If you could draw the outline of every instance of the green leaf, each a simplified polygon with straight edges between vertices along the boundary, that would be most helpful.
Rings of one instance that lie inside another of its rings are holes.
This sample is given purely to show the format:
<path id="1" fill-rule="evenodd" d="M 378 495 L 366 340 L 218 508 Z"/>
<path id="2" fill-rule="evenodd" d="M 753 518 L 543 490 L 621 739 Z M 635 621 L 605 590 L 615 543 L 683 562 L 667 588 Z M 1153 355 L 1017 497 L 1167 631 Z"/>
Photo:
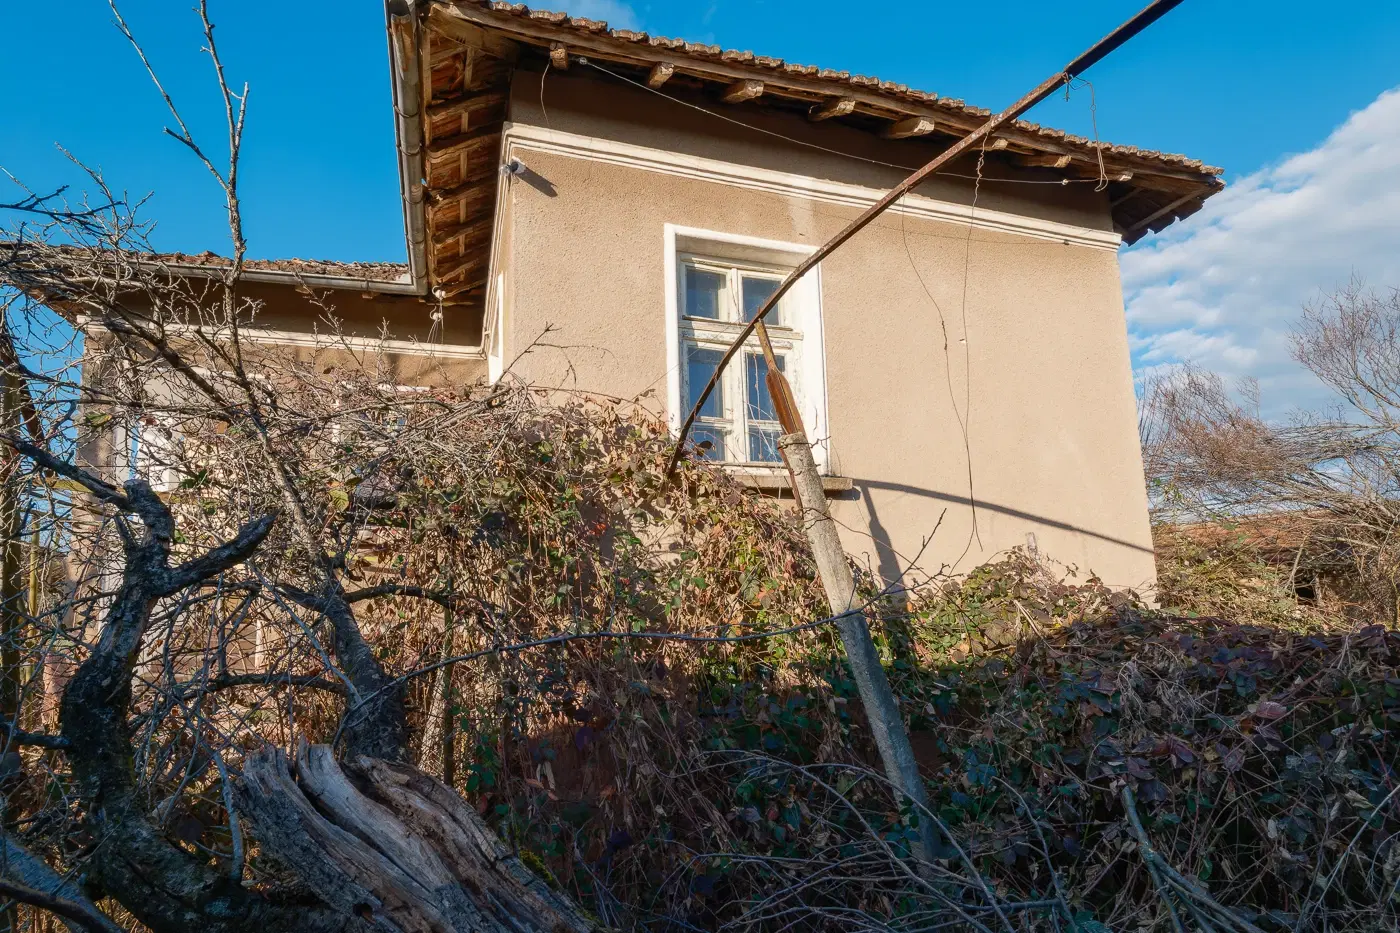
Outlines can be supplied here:
<path id="1" fill-rule="evenodd" d="M 342 512 L 348 509 L 350 500 L 348 491 L 342 488 L 337 488 L 329 489 L 328 493 L 332 511 L 337 512 Z"/>

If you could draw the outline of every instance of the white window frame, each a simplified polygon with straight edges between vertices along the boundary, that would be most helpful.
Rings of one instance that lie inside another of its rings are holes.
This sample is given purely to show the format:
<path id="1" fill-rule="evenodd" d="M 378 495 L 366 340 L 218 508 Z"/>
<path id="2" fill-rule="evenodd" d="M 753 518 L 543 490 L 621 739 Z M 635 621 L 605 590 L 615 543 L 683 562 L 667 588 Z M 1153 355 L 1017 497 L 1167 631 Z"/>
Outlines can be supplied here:
<path id="1" fill-rule="evenodd" d="M 672 432 L 677 434 L 688 409 L 683 405 L 686 371 L 682 344 L 692 339 L 728 346 L 733 329 L 716 328 L 707 333 L 704 320 L 683 319 L 682 270 L 687 258 L 745 271 L 785 275 L 816 250 L 812 246 L 669 224 L 664 225 L 666 289 L 667 413 Z M 821 294 L 821 275 L 819 265 L 798 281 L 784 297 L 781 310 L 785 316 L 781 327 L 769 327 L 775 350 L 787 350 L 796 356 L 796 364 L 788 373 L 806 430 L 813 441 L 813 456 L 820 471 L 827 472 L 827 401 Z M 737 357 L 726 373 L 726 394 L 732 406 L 745 404 L 738 392 L 741 358 Z M 725 460 L 727 466 L 747 472 L 782 472 L 781 464 L 755 463 Z"/>
<path id="2" fill-rule="evenodd" d="M 177 489 L 182 481 L 181 469 L 184 451 L 185 434 L 172 416 L 148 413 L 135 416 L 128 434 L 131 440 L 132 465 L 130 471 L 131 478 L 145 479 L 155 493 L 170 493 Z"/>
<path id="3" fill-rule="evenodd" d="M 488 368 L 488 384 L 495 385 L 503 377 L 505 369 L 505 349 L 506 307 L 505 295 L 506 281 L 504 273 L 498 273 L 495 280 L 494 294 L 488 298 L 488 306 L 493 310 L 486 315 L 484 325 L 483 344 L 486 349 Z"/>
<path id="4" fill-rule="evenodd" d="M 390 383 L 377 383 L 376 388 L 381 392 L 397 394 L 401 396 L 431 393 L 431 386 Z M 405 428 L 405 424 L 392 425 L 379 422 L 367 415 L 362 419 L 367 429 L 377 429 L 385 435 L 385 443 L 380 452 L 388 451 L 390 439 Z M 333 443 L 341 443 L 345 438 L 345 426 L 338 420 L 331 425 L 331 439 Z M 339 387 L 344 390 L 353 390 L 357 387 L 348 382 L 340 382 Z M 337 408 L 352 407 L 343 405 L 343 398 L 337 401 Z"/>

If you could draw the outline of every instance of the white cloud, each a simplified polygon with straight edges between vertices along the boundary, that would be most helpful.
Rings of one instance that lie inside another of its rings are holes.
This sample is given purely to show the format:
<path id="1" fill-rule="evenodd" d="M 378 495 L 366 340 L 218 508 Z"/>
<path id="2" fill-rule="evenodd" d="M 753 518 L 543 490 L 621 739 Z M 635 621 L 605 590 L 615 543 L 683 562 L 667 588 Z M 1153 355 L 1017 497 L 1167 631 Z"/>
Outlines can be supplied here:
<path id="1" fill-rule="evenodd" d="M 1320 146 L 1235 182 L 1196 215 L 1122 255 L 1122 269 L 1134 358 L 1140 368 L 1187 360 L 1231 377 L 1258 377 L 1265 411 L 1275 414 L 1324 402 L 1326 392 L 1290 358 L 1288 335 L 1304 304 L 1356 277 L 1375 287 L 1400 286 L 1400 87 L 1387 92 L 1343 123 Z"/>
<path id="2" fill-rule="evenodd" d="M 639 29 L 639 18 L 630 5 L 622 0 L 552 0 L 540 5 L 544 8 L 565 12 L 572 16 L 605 21 L 613 29 Z"/>

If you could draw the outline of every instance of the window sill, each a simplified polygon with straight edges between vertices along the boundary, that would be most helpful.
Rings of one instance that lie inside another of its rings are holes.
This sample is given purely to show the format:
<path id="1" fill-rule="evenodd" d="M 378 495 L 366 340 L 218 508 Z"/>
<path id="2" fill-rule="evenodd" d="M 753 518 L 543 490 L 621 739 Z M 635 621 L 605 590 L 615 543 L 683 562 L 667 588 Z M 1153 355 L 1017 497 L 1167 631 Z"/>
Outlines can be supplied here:
<path id="1" fill-rule="evenodd" d="M 757 493 L 782 497 L 792 497 L 792 482 L 786 471 L 758 471 L 737 467 L 729 470 L 740 483 Z M 828 497 L 838 497 L 853 490 L 854 486 L 853 480 L 848 477 L 825 475 L 821 477 L 823 489 Z"/>

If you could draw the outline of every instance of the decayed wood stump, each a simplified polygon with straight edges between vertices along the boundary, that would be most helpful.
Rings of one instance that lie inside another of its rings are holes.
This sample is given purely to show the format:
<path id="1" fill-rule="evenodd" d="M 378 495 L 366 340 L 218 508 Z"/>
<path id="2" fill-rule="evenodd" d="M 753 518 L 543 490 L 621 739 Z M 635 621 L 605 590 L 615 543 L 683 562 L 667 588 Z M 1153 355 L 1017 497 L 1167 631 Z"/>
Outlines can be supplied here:
<path id="1" fill-rule="evenodd" d="M 341 765 L 329 746 L 301 745 L 294 762 L 279 749 L 265 749 L 249 757 L 239 789 L 242 814 L 252 822 L 261 847 L 295 872 L 326 904 L 362 921 L 365 929 L 409 933 L 585 933 L 598 929 L 575 905 L 549 888 L 510 851 L 455 791 L 412 767 L 363 757 Z"/>

